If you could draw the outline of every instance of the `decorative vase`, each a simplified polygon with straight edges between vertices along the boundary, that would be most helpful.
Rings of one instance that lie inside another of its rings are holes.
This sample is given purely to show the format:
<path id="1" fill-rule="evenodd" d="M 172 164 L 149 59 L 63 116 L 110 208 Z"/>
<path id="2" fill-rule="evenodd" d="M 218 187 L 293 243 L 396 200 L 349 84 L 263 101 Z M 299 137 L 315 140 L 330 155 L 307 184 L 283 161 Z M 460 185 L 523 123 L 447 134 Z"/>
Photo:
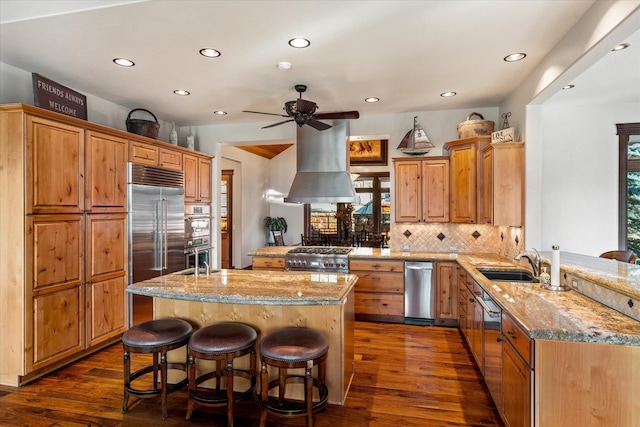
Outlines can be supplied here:
<path id="1" fill-rule="evenodd" d="M 178 137 L 174 122 L 173 124 L 172 122 L 172 128 L 170 132 L 170 143 L 173 145 L 177 145 L 178 143 Z"/>
<path id="2" fill-rule="evenodd" d="M 187 148 L 193 150 L 195 149 L 195 137 L 194 137 L 192 129 L 190 127 L 190 133 L 188 137 L 187 135 Z"/>

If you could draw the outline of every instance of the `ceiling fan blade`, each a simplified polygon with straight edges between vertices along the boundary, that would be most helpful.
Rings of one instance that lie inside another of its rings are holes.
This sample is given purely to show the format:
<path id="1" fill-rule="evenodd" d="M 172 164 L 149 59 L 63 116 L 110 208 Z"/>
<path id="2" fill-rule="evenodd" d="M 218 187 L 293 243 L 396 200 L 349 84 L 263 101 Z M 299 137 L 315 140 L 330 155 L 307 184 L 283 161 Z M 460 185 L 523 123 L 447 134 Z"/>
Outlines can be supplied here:
<path id="1" fill-rule="evenodd" d="M 344 111 L 342 112 L 333 112 L 321 113 L 315 114 L 315 117 L 319 119 L 329 120 L 334 119 L 359 119 L 359 111 Z"/>
<path id="2" fill-rule="evenodd" d="M 282 117 L 290 117 L 287 115 L 277 114 L 273 113 L 269 113 L 254 111 L 242 110 L 242 112 L 249 113 L 253 113 L 266 115 L 270 115 Z"/>
<path id="3" fill-rule="evenodd" d="M 314 119 L 310 119 L 306 121 L 306 124 L 314 128 L 319 131 L 322 131 L 331 128 L 332 126 Z"/>
<path id="4" fill-rule="evenodd" d="M 298 113 L 303 114 L 312 115 L 315 111 L 317 106 L 315 102 L 310 101 L 300 98 L 297 99 L 296 109 Z"/>
<path id="5" fill-rule="evenodd" d="M 279 125 L 293 121 L 292 119 L 290 120 L 288 120 L 276 123 L 266 126 L 262 127 L 262 129 L 274 127 Z"/>

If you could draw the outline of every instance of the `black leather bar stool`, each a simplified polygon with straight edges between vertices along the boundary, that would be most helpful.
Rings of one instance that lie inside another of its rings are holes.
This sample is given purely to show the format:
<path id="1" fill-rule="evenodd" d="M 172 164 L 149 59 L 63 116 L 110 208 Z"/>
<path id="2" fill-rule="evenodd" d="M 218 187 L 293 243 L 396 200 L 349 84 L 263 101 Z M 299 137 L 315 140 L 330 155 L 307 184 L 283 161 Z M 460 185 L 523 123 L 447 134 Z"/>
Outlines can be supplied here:
<path id="1" fill-rule="evenodd" d="M 306 416 L 306 427 L 313 427 L 313 414 L 327 407 L 328 390 L 325 383 L 326 373 L 325 363 L 329 346 L 328 341 L 323 335 L 316 331 L 304 328 L 288 328 L 271 333 L 263 338 L 259 345 L 261 360 L 261 413 L 260 426 L 264 427 L 268 413 L 287 417 Z M 290 383 L 304 383 L 304 401 L 286 399 L 286 386 Z M 278 379 L 268 382 L 268 366 L 278 367 Z M 305 375 L 287 375 L 287 369 L 305 368 Z M 269 391 L 278 386 L 278 396 L 269 397 Z M 318 390 L 319 401 L 313 402 L 313 393 L 314 388 Z M 312 368 L 317 365 L 318 369 L 317 380 L 312 375 Z"/>
<path id="2" fill-rule="evenodd" d="M 233 427 L 233 402 L 253 394 L 256 383 L 256 350 L 257 332 L 250 326 L 235 322 L 223 322 L 217 324 L 204 327 L 195 332 L 189 340 L 188 355 L 189 381 L 189 395 L 186 418 L 190 420 L 195 403 L 207 406 L 227 406 L 228 427 Z M 215 361 L 216 365 L 215 370 L 196 377 L 196 363 L 198 359 Z M 251 358 L 249 370 L 234 369 L 234 359 L 247 355 Z M 250 386 L 242 391 L 234 392 L 234 377 L 240 377 L 248 379 Z M 215 389 L 199 385 L 215 378 Z M 226 378 L 225 388 L 221 389 L 222 378 Z M 223 362 L 225 363 L 223 376 Z"/>
<path id="3" fill-rule="evenodd" d="M 122 339 L 124 354 L 124 394 L 122 408 L 122 412 L 128 412 L 129 395 L 145 398 L 161 395 L 162 415 L 163 419 L 167 418 L 167 394 L 175 391 L 187 385 L 187 377 L 175 384 L 167 384 L 167 369 L 177 369 L 186 372 L 186 363 L 167 363 L 167 352 L 187 345 L 193 329 L 190 324 L 184 320 L 171 318 L 147 321 L 132 327 L 123 334 Z M 152 365 L 147 366 L 132 373 L 130 371 L 130 353 L 153 354 L 153 360 Z M 153 373 L 153 386 L 148 389 L 141 389 L 132 387 L 131 382 L 147 373 Z M 158 370 L 160 370 L 160 388 L 158 388 Z"/>

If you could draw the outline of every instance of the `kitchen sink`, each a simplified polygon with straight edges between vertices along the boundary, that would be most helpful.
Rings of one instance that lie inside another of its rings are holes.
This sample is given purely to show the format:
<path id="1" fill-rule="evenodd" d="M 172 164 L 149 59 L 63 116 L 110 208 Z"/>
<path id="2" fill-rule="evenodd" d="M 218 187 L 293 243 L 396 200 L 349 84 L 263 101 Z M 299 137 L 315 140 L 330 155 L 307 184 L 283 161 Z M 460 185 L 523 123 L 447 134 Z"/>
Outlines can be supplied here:
<path id="1" fill-rule="evenodd" d="M 505 281 L 528 282 L 532 283 L 540 281 L 534 277 L 530 272 L 526 270 L 510 269 L 499 269 L 479 268 L 478 271 L 484 275 L 488 279 L 496 281 Z"/>
<path id="2" fill-rule="evenodd" d="M 182 275 L 194 275 L 195 273 L 195 269 L 188 269 L 190 270 L 186 270 L 180 273 Z M 207 270 L 203 268 L 200 268 L 198 272 L 200 276 L 201 275 L 205 275 L 207 274 Z M 208 271 L 210 272 L 208 273 L 216 273 L 221 271 L 218 269 L 213 269 Z"/>

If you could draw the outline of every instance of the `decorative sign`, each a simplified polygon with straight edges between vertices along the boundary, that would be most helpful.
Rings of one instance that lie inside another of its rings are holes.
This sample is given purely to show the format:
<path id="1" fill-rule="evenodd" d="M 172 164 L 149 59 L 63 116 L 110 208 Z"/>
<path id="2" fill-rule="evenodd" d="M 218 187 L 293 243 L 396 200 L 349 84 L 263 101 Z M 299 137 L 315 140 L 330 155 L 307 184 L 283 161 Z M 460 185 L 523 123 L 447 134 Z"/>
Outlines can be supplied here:
<path id="1" fill-rule="evenodd" d="M 70 116 L 86 120 L 87 118 L 87 107 L 86 96 L 79 93 L 58 83 L 44 77 L 36 73 L 32 73 L 35 105 L 42 108 Z"/>
<path id="2" fill-rule="evenodd" d="M 515 142 L 515 128 L 513 127 L 508 128 L 493 132 L 491 135 L 491 142 Z"/>

